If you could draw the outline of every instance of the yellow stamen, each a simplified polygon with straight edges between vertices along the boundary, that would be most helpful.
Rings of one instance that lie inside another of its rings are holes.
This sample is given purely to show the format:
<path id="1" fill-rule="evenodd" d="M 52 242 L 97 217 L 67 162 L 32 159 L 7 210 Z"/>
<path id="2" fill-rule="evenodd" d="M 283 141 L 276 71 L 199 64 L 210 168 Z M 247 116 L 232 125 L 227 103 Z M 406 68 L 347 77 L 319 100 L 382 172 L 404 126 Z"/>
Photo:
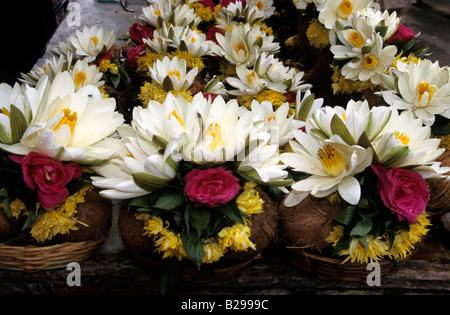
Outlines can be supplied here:
<path id="1" fill-rule="evenodd" d="M 346 168 L 346 163 L 344 158 L 339 152 L 329 145 L 324 145 L 323 148 L 319 149 L 318 154 L 324 169 L 330 176 L 336 177 L 340 175 Z"/>
<path id="2" fill-rule="evenodd" d="M 72 136 L 73 136 L 76 123 L 77 123 L 77 112 L 75 112 L 71 113 L 70 109 L 65 108 L 62 110 L 64 113 L 64 115 L 60 121 L 53 129 L 55 131 L 57 131 L 63 124 L 69 125 L 71 132 Z"/>
<path id="3" fill-rule="evenodd" d="M 394 135 L 397 140 L 400 140 L 403 145 L 407 145 L 409 143 L 410 139 L 408 136 L 403 133 L 398 132 L 400 131 L 396 131 L 395 130 Z"/>
<path id="4" fill-rule="evenodd" d="M 428 102 L 430 102 L 433 96 L 436 91 L 437 87 L 433 85 L 431 85 L 427 82 L 422 81 L 422 82 L 419 83 L 417 88 L 418 96 L 418 101 L 420 105 L 424 93 L 427 92 L 428 92 Z"/>
<path id="5" fill-rule="evenodd" d="M 256 74 L 253 70 L 250 74 L 247 74 L 247 78 L 248 84 L 251 88 L 253 87 L 253 83 L 252 78 L 256 79 Z"/>
<path id="6" fill-rule="evenodd" d="M 351 1 L 349 0 L 343 0 L 339 6 L 337 10 L 337 14 L 339 18 L 346 19 L 352 14 L 353 10 L 353 5 Z"/>
<path id="7" fill-rule="evenodd" d="M 259 9 L 257 10 L 262 10 L 264 6 L 262 2 L 260 0 L 256 5 L 256 7 Z"/>
<path id="8" fill-rule="evenodd" d="M 358 31 L 355 30 L 349 35 L 348 40 L 351 45 L 357 48 L 361 48 L 364 44 L 365 42 L 362 36 Z"/>
<path id="9" fill-rule="evenodd" d="M 159 10 L 155 10 L 154 13 L 156 16 L 161 16 L 161 11 Z"/>
<path id="10" fill-rule="evenodd" d="M 168 74 L 169 77 L 171 77 L 175 75 L 178 79 L 178 81 L 180 81 L 180 77 L 181 75 L 179 71 L 180 70 L 174 69 L 172 70 L 170 70 Z"/>
<path id="11" fill-rule="evenodd" d="M 94 36 L 89 39 L 92 41 L 93 41 L 95 47 L 97 47 L 98 41 L 98 37 L 96 36 Z"/>
<path id="12" fill-rule="evenodd" d="M 183 120 L 182 119 L 175 110 L 173 110 L 170 115 L 169 117 L 169 121 L 173 115 L 174 116 L 183 128 L 186 130 L 186 127 Z"/>
<path id="13" fill-rule="evenodd" d="M 219 124 L 215 123 L 211 123 L 207 129 L 206 134 L 211 136 L 213 138 L 208 148 L 210 151 L 214 151 L 218 148 L 221 148 L 223 144 L 221 132 L 221 127 Z"/>
<path id="14" fill-rule="evenodd" d="M 193 36 L 190 41 L 191 43 L 195 43 L 196 41 L 196 40 Z"/>
<path id="15" fill-rule="evenodd" d="M 369 69 L 373 69 L 377 66 L 378 62 L 378 61 L 375 56 L 368 54 L 364 59 L 363 64 L 365 68 Z"/>
<path id="16" fill-rule="evenodd" d="M 344 113 L 343 112 L 342 116 L 344 123 L 346 120 L 346 114 Z"/>
<path id="17" fill-rule="evenodd" d="M 7 116 L 8 117 L 10 117 L 10 113 L 5 107 L 0 109 L 0 113 L 1 113 Z"/>
<path id="18" fill-rule="evenodd" d="M 269 124 L 271 120 L 276 120 L 276 118 L 275 113 L 268 113 L 266 116 L 267 121 Z"/>
<path id="19" fill-rule="evenodd" d="M 80 71 L 75 74 L 74 79 L 75 88 L 78 88 L 84 86 L 84 83 L 86 79 L 86 73 L 84 71 Z"/>
<path id="20" fill-rule="evenodd" d="M 243 50 L 245 55 L 247 54 L 247 50 L 245 44 L 242 42 L 240 42 L 236 45 L 235 50 L 238 55 L 240 51 Z"/>

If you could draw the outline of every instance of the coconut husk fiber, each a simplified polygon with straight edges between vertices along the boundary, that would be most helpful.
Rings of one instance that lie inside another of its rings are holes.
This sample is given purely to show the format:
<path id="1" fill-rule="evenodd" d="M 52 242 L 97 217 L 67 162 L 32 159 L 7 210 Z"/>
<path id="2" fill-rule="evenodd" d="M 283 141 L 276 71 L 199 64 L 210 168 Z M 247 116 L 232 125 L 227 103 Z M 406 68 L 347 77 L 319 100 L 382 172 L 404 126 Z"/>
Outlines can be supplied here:
<path id="1" fill-rule="evenodd" d="M 428 185 L 430 193 L 430 197 L 427 206 L 427 211 L 433 214 L 442 214 L 450 210 L 450 181 L 446 181 L 444 182 L 429 182 Z M 450 167 L 450 150 L 446 150 L 436 161 L 441 162 L 441 166 L 446 167 Z"/>
<path id="2" fill-rule="evenodd" d="M 256 250 L 249 249 L 245 252 L 237 252 L 227 251 L 218 263 L 210 264 L 215 267 L 227 265 L 249 260 L 257 256 L 260 252 L 268 247 L 275 239 L 277 232 L 277 224 L 278 220 L 276 207 L 270 197 L 262 190 L 258 188 L 259 196 L 264 200 L 263 213 L 259 214 L 255 214 L 250 217 L 250 224 L 251 232 L 250 239 L 256 246 Z M 152 238 L 144 234 L 144 221 L 136 219 L 136 211 L 131 210 L 127 212 L 127 209 L 122 207 L 119 214 L 119 226 L 120 234 L 125 246 L 130 253 L 137 258 L 138 262 L 147 262 L 152 259 L 160 262 L 163 254 L 155 253 L 154 243 Z"/>
<path id="3" fill-rule="evenodd" d="M 85 196 L 85 202 L 77 204 L 77 219 L 78 223 L 76 224 L 77 230 L 72 230 L 70 233 L 62 235 L 57 235 L 50 241 L 59 243 L 66 242 L 79 242 L 92 240 L 96 240 L 107 237 L 112 225 L 112 205 L 111 201 L 101 197 L 96 189 L 90 189 Z"/>
<path id="4" fill-rule="evenodd" d="M 326 239 L 333 228 L 335 224 L 333 220 L 341 211 L 341 205 L 337 202 L 333 204 L 326 198 L 318 198 L 308 195 L 302 202 L 292 207 L 286 207 L 283 200 L 279 206 L 280 224 L 280 233 L 285 242 L 292 246 L 303 248 L 308 250 L 321 252 L 330 246 Z"/>

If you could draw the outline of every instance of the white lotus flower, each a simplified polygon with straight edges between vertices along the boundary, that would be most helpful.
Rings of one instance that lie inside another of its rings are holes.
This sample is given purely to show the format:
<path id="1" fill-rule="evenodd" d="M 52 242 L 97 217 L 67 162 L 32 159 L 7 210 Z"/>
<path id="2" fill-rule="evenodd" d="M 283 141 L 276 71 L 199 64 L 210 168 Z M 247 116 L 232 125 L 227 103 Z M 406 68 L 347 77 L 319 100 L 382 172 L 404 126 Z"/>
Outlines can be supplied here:
<path id="1" fill-rule="evenodd" d="M 372 163 L 372 148 L 365 149 L 357 145 L 350 146 L 343 143 L 339 143 L 328 140 L 322 141 L 313 135 L 297 130 L 294 135 L 297 142 L 293 141 L 289 142 L 294 153 L 283 153 L 280 158 L 282 162 L 295 171 L 311 174 L 311 176 L 303 180 L 298 181 L 291 186 L 292 190 L 285 202 L 285 206 L 292 206 L 298 204 L 309 194 L 319 198 L 325 197 L 337 191 L 344 200 L 353 205 L 358 204 L 361 194 L 361 188 L 359 182 L 354 176 L 362 171 Z"/>
<path id="2" fill-rule="evenodd" d="M 274 8 L 273 0 L 247 0 L 246 2 L 246 6 L 251 6 L 255 7 L 260 11 L 264 14 L 263 15 L 264 19 L 267 19 L 272 16 L 275 11 L 275 6 Z"/>
<path id="3" fill-rule="evenodd" d="M 186 73 L 186 61 L 183 59 L 179 59 L 176 57 L 169 59 L 166 55 L 162 61 L 158 59 L 149 69 L 151 77 L 162 87 L 167 91 L 173 90 L 178 91 L 182 91 L 188 89 L 192 84 L 198 72 L 198 68 L 194 68 Z"/>
<path id="4" fill-rule="evenodd" d="M 197 30 L 192 30 L 188 27 L 174 26 L 171 25 L 168 29 L 164 24 L 162 30 L 163 36 L 169 40 L 169 46 L 185 51 L 187 51 L 196 57 L 200 57 L 206 55 L 211 55 L 212 53 L 209 46 L 213 44 L 213 42 L 206 39 L 206 34 L 202 33 Z"/>
<path id="5" fill-rule="evenodd" d="M 101 189 L 100 196 L 111 199 L 126 199 L 138 197 L 148 194 L 153 190 L 162 188 L 174 178 L 176 173 L 177 163 L 165 160 L 162 155 L 158 153 L 158 147 L 134 135 L 132 131 L 127 131 L 130 135 L 125 137 L 121 134 L 122 138 L 118 140 L 115 146 L 116 151 L 120 156 L 94 169 L 99 176 L 95 176 L 91 177 L 93 185 Z"/>
<path id="6" fill-rule="evenodd" d="M 162 33 L 161 29 L 156 29 L 158 30 L 154 30 L 152 39 L 147 38 L 143 38 L 143 42 L 149 50 L 153 52 L 161 55 L 165 55 L 167 53 L 169 45 L 169 40 L 162 35 Z"/>
<path id="7" fill-rule="evenodd" d="M 99 88 L 104 85 L 104 81 L 101 81 L 103 74 L 95 65 L 89 65 L 86 60 L 78 60 L 73 67 L 69 72 L 72 76 L 74 82 L 75 90 L 76 91 L 85 86 L 89 85 L 93 85 Z"/>
<path id="8" fill-rule="evenodd" d="M 366 81 L 369 80 L 374 84 L 381 84 L 381 78 L 392 65 L 394 61 L 397 50 L 396 46 L 392 45 L 389 45 L 383 48 L 383 41 L 380 35 L 376 35 L 374 44 L 370 51 L 362 55 L 362 57 L 353 59 L 344 65 L 340 73 L 346 78 L 352 80 Z"/>
<path id="9" fill-rule="evenodd" d="M 318 19 L 328 29 L 333 29 L 334 23 L 340 19 L 346 20 L 349 16 L 355 12 L 364 8 L 368 8 L 373 2 L 372 0 L 327 0 L 323 7 L 320 11 Z"/>
<path id="10" fill-rule="evenodd" d="M 17 83 L 12 87 L 5 83 L 0 83 L 0 141 L 1 147 L 7 150 L 10 146 L 14 147 L 14 144 L 19 142 L 28 125 L 32 120 L 47 89 L 48 78 L 45 74 L 39 81 L 36 87 L 34 88 L 27 85 L 20 85 Z"/>
<path id="11" fill-rule="evenodd" d="M 398 61 L 397 64 L 397 69 L 392 68 L 391 71 L 393 75 L 389 77 L 385 76 L 383 84 L 385 89 L 391 87 L 394 89 L 381 92 L 385 101 L 389 104 L 397 109 L 410 111 L 426 125 L 431 126 L 435 120 L 435 115 L 442 115 L 450 120 L 450 89 L 449 72 L 447 67 L 440 68 L 438 62 L 432 63 L 429 59 L 416 64 L 412 62 L 408 64 Z"/>
<path id="12" fill-rule="evenodd" d="M 72 63 L 72 53 L 68 51 L 67 55 L 61 54 L 57 60 L 54 56 L 45 60 L 43 66 L 41 67 L 35 64 L 30 72 L 26 73 L 21 73 L 22 78 L 19 81 L 28 85 L 34 87 L 42 76 L 47 75 L 49 82 L 52 82 L 57 73 L 69 70 Z"/>
<path id="13" fill-rule="evenodd" d="M 238 78 L 229 77 L 225 79 L 230 85 L 237 89 L 235 90 L 229 90 L 228 93 L 232 95 L 255 95 L 257 94 L 268 86 L 268 82 L 265 80 L 260 78 L 254 70 L 250 70 L 243 66 L 236 66 L 236 73 Z M 281 88 L 285 88 L 285 86 L 281 84 Z"/>
<path id="14" fill-rule="evenodd" d="M 380 133 L 378 138 L 373 142 L 373 146 L 381 164 L 387 167 L 409 167 L 414 166 L 429 165 L 435 161 L 446 149 L 438 149 L 441 140 L 437 138 L 430 138 L 431 130 L 430 126 L 423 126 L 421 119 L 415 119 L 411 112 L 405 111 L 398 115 L 398 110 L 391 108 L 392 115 L 389 121 Z"/>
<path id="15" fill-rule="evenodd" d="M 142 8 L 143 14 L 141 17 L 144 21 L 151 25 L 155 28 L 161 28 L 164 24 L 168 25 L 181 26 L 187 26 L 191 28 L 195 28 L 201 21 L 201 20 L 195 13 L 194 9 L 190 8 L 188 4 L 175 5 L 167 1 L 163 1 L 161 2 L 157 2 L 147 7 Z"/>
<path id="16" fill-rule="evenodd" d="M 115 111 L 115 100 L 111 98 L 103 98 L 99 90 L 94 86 L 86 86 L 75 92 L 75 84 L 69 72 L 61 72 L 55 78 L 48 91 L 42 100 L 30 124 L 24 133 L 20 141 L 20 147 L 9 148 L 10 153 L 25 154 L 31 151 L 38 151 L 52 158 L 63 161 L 76 161 L 82 163 L 100 163 L 116 155 L 113 150 L 98 146 L 100 142 L 114 133 L 117 127 L 124 122 L 123 116 Z"/>
<path id="17" fill-rule="evenodd" d="M 76 30 L 75 35 L 69 36 L 68 40 L 75 50 L 75 54 L 79 57 L 86 60 L 88 62 L 94 61 L 97 57 L 101 55 L 112 47 L 115 42 L 115 33 L 111 30 L 104 30 L 102 26 L 98 29 L 95 25 L 90 28 L 85 26 L 82 31 Z"/>

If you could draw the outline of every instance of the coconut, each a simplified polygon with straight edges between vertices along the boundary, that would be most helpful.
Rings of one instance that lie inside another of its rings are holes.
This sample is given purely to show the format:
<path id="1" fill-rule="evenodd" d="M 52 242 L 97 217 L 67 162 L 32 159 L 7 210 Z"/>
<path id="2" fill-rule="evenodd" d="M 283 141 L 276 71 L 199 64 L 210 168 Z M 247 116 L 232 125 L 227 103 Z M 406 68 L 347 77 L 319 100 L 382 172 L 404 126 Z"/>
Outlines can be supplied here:
<path id="1" fill-rule="evenodd" d="M 97 240 L 106 237 L 109 233 L 112 223 L 112 204 L 110 200 L 105 199 L 100 196 L 97 190 L 91 189 L 85 194 L 85 202 L 77 204 L 77 214 L 76 214 L 78 223 L 76 225 L 77 230 L 70 231 L 70 233 L 62 235 L 59 234 L 52 238 L 51 242 L 63 243 L 64 242 L 79 242 L 93 240 Z"/>
<path id="2" fill-rule="evenodd" d="M 285 240 L 289 245 L 315 251 L 321 252 L 330 246 L 326 239 L 335 225 L 334 219 L 340 212 L 342 208 L 338 202 L 332 203 L 326 198 L 318 198 L 308 195 L 304 200 L 295 206 L 291 207 L 284 206 L 284 199 L 279 207 L 280 223 L 280 232 Z"/>
<path id="3" fill-rule="evenodd" d="M 436 213 L 447 212 L 450 208 L 450 181 L 443 181 L 441 182 L 429 182 L 429 186 L 430 196 L 427 206 L 427 210 L 431 213 Z M 441 162 L 441 166 L 446 167 L 450 167 L 450 150 L 446 150 L 436 161 Z"/>
<path id="4" fill-rule="evenodd" d="M 22 226 L 23 224 L 23 220 L 18 220 L 13 218 L 9 218 L 6 214 L 4 210 L 0 208 L 0 242 L 3 242 L 9 240 L 19 234 Z"/>

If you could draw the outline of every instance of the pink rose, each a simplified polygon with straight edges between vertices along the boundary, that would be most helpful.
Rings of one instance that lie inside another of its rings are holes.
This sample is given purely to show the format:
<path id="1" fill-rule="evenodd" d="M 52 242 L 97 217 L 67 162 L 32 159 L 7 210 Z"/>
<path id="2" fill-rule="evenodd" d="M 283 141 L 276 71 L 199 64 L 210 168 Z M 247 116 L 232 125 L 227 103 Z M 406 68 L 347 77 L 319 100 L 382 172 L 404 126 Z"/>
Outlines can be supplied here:
<path id="1" fill-rule="evenodd" d="M 136 68 L 137 66 L 137 62 L 138 58 L 142 55 L 142 52 L 146 51 L 146 48 L 145 44 L 141 44 L 141 45 L 129 49 L 127 53 L 126 65 L 132 68 Z"/>
<path id="2" fill-rule="evenodd" d="M 186 183 L 185 190 L 191 201 L 215 207 L 225 204 L 233 199 L 238 194 L 240 187 L 239 182 L 238 184 L 239 179 L 232 175 L 231 171 L 228 171 L 221 167 L 213 168 L 199 170 L 201 169 L 194 169 L 185 176 Z"/>
<path id="3" fill-rule="evenodd" d="M 68 189 L 64 186 L 72 179 L 81 177 L 82 173 L 81 167 L 78 164 L 74 163 L 63 164 L 50 158 L 49 157 L 38 152 L 29 152 L 26 156 L 10 155 L 10 159 L 17 163 L 20 163 L 25 184 L 31 189 L 37 191 L 38 201 L 44 209 L 49 210 L 63 203 L 69 195 Z"/>
<path id="4" fill-rule="evenodd" d="M 413 30 L 401 24 L 400 24 L 397 30 L 396 31 L 387 41 L 389 44 L 394 43 L 398 40 L 399 40 L 400 38 L 401 42 L 406 42 L 414 38 L 415 38 L 415 36 Z"/>
<path id="5" fill-rule="evenodd" d="M 378 176 L 379 180 L 378 184 L 381 198 L 385 206 L 397 214 L 399 221 L 407 219 L 409 223 L 416 223 L 418 215 L 423 212 L 426 208 L 429 197 L 429 191 L 426 182 L 421 175 L 413 171 L 399 168 L 387 169 L 378 165 L 372 164 L 372 168 Z"/>
<path id="6" fill-rule="evenodd" d="M 131 37 L 134 42 L 138 44 L 143 44 L 143 39 L 146 38 L 152 39 L 153 37 L 153 30 L 151 27 L 143 26 L 137 23 L 135 23 L 130 27 L 129 32 Z"/>

